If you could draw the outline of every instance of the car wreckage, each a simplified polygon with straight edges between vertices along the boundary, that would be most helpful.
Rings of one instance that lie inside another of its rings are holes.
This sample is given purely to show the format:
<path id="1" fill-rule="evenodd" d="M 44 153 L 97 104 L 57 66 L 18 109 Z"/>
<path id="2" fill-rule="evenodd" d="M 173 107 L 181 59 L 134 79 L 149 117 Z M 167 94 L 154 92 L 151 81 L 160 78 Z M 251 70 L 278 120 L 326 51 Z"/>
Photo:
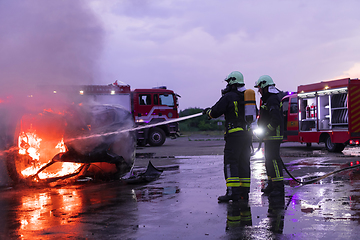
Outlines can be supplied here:
<path id="1" fill-rule="evenodd" d="M 133 128 L 132 114 L 120 106 L 99 104 L 79 104 L 59 113 L 50 109 L 46 109 L 39 113 L 28 113 L 21 116 L 13 130 L 13 135 L 7 145 L 6 162 L 9 175 L 14 182 L 51 182 L 73 178 L 116 179 L 129 172 L 133 167 L 135 155 L 135 141 L 134 134 L 130 131 L 121 131 Z"/>

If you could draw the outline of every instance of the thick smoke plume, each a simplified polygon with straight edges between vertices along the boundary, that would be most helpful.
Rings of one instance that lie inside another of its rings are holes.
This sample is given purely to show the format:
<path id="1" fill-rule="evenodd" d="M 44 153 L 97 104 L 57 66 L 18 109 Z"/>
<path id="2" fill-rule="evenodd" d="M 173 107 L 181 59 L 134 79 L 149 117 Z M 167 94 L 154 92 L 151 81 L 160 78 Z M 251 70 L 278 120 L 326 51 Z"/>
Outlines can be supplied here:
<path id="1" fill-rule="evenodd" d="M 20 118 L 25 113 L 40 113 L 42 105 L 58 104 L 58 98 L 48 97 L 49 93 L 45 94 L 39 86 L 50 85 L 71 85 L 92 84 L 99 76 L 98 60 L 102 51 L 104 32 L 100 22 L 95 15 L 87 5 L 88 1 L 76 0 L 63 0 L 59 1 L 39 0 L 0 0 L 0 115 L 0 160 L 5 158 L 4 150 L 9 148 L 9 144 L 14 143 L 14 133 Z M 0 171 L 0 185 L 4 185 L 6 175 Z M 0 169 L 5 169 L 4 160 L 0 162 Z"/>
<path id="2" fill-rule="evenodd" d="M 60 0 L 62 1 L 32 0 L 27 1 L 14 0 L 10 1 L 0 1 L 0 79 L 1 85 L 0 92 L 1 98 L 15 96 L 22 91 L 26 92 L 39 85 L 89 84 L 98 77 L 98 60 L 102 51 L 103 31 L 100 22 L 86 5 L 87 1 Z"/>

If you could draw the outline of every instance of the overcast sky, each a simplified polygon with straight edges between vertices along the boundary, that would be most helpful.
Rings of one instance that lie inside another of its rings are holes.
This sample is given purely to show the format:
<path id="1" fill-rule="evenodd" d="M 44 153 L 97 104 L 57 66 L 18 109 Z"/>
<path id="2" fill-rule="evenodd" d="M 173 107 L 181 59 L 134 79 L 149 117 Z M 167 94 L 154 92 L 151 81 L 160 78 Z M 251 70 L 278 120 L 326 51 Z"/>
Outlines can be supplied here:
<path id="1" fill-rule="evenodd" d="M 81 16 L 88 24 L 74 26 L 76 19 L 63 21 L 60 30 L 72 29 L 66 32 L 66 37 L 59 32 L 59 25 L 37 37 L 53 35 L 52 41 L 63 42 L 81 38 L 75 44 L 83 43 L 81 55 L 88 60 L 88 72 L 73 77 L 86 77 L 96 84 L 112 83 L 116 80 L 129 84 L 133 88 L 147 88 L 165 85 L 180 95 L 180 109 L 195 107 L 205 108 L 212 105 L 219 99 L 221 90 L 226 84 L 223 80 L 230 72 L 236 70 L 243 73 L 247 88 L 252 88 L 258 77 L 265 74 L 270 75 L 280 90 L 296 91 L 297 85 L 345 77 L 360 77 L 360 1 L 314 0 L 270 0 L 264 1 L 248 0 L 106 0 L 79 1 L 84 6 L 73 8 L 69 6 L 78 1 L 67 1 L 63 0 L 61 6 L 51 6 L 38 10 L 43 14 L 54 14 L 59 17 L 54 20 L 67 19 L 69 11 L 82 11 Z M 18 10 L 12 5 L 5 11 L 13 18 Z M 29 0 L 34 6 L 38 4 L 43 5 L 45 1 L 37 0 Z M 36 18 L 36 14 L 29 16 L 24 8 L 19 18 L 24 15 L 30 18 Z M 0 25 L 0 36 L 5 28 L 3 16 Z M 65 58 L 67 64 L 72 65 L 73 55 Z M 0 5 L 8 7 L 6 3 L 14 1 L 0 0 Z M 21 40 L 26 41 L 31 34 L 27 33 Z M 58 61 L 61 51 L 53 55 Z M 0 50 L 5 51 L 4 43 L 0 43 Z M 41 26 L 47 19 L 42 22 L 36 21 L 37 26 Z M 17 31 L 30 31 L 28 27 Z M 84 38 L 83 32 L 89 35 Z"/>
<path id="2" fill-rule="evenodd" d="M 191 107 L 205 107 L 213 105 L 220 96 L 220 90 L 226 85 L 223 79 L 232 71 L 237 70 L 243 73 L 247 88 L 252 88 L 258 77 L 265 74 L 270 75 L 280 90 L 296 91 L 297 85 L 345 77 L 360 77 L 360 1 L 316 0 L 312 1 L 280 0 L 257 1 L 225 0 L 127 0 L 129 1 L 94 1 L 92 7 L 103 23 L 106 31 L 105 50 L 102 57 L 103 82 L 119 79 L 135 88 L 165 85 L 182 96 L 180 100 L 180 109 Z"/>

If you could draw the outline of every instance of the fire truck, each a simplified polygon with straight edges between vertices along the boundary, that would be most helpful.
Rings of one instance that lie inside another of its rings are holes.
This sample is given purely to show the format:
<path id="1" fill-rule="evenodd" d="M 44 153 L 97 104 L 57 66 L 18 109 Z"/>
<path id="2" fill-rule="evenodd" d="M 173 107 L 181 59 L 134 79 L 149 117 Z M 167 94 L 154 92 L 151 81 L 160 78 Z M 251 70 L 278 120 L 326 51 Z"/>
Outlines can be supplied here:
<path id="1" fill-rule="evenodd" d="M 297 142 L 306 143 L 308 147 L 313 143 L 317 143 L 324 142 L 327 150 L 331 152 L 340 152 L 344 149 L 346 145 L 359 145 L 360 139 L 360 79 L 355 79 L 346 78 L 337 80 L 323 81 L 317 83 L 298 86 L 297 93 L 288 95 L 282 98 L 284 119 L 285 123 L 284 142 Z"/>
<path id="2" fill-rule="evenodd" d="M 141 126 L 154 124 L 176 118 L 179 118 L 178 109 L 178 99 L 179 95 L 170 90 L 166 89 L 166 87 L 157 87 L 159 88 L 145 89 L 136 89 L 131 92 L 132 111 L 136 125 Z M 166 136 L 173 138 L 179 137 L 179 130 L 177 121 L 175 122 L 148 128 L 144 128 L 140 130 L 137 130 L 137 144 L 144 147 L 147 143 L 152 146 L 161 146 L 165 141 Z"/>
<path id="3" fill-rule="evenodd" d="M 151 146 L 159 146 L 163 145 L 167 137 L 175 138 L 179 136 L 179 130 L 177 122 L 162 125 L 158 125 L 157 123 L 180 117 L 179 116 L 178 111 L 178 99 L 179 95 L 168 89 L 164 86 L 150 89 L 140 89 L 130 90 L 130 86 L 118 84 L 117 81 L 115 83 L 107 85 L 89 85 L 79 86 L 77 90 L 80 95 L 79 101 L 83 103 L 83 98 L 89 98 L 97 102 L 104 104 L 114 104 L 121 105 L 133 114 L 136 127 L 139 126 L 149 125 L 149 128 L 143 128 L 136 131 L 137 143 L 140 146 L 144 146 L 148 144 Z M 152 124 L 156 124 L 158 126 L 151 127 Z"/>

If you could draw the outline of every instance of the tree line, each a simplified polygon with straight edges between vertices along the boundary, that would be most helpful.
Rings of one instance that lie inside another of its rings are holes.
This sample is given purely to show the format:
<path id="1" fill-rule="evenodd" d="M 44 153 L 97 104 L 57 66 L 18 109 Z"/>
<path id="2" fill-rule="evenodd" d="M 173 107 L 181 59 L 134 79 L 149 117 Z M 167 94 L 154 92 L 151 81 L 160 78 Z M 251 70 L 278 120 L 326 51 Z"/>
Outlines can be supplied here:
<path id="1" fill-rule="evenodd" d="M 208 120 L 208 117 L 205 115 L 197 117 L 196 117 L 179 122 L 179 125 L 180 131 L 214 131 L 223 130 L 224 128 L 224 119 L 220 117 L 220 118 Z M 179 112 L 179 116 L 182 117 L 191 115 L 202 112 L 204 110 L 200 108 L 189 108 Z"/>

